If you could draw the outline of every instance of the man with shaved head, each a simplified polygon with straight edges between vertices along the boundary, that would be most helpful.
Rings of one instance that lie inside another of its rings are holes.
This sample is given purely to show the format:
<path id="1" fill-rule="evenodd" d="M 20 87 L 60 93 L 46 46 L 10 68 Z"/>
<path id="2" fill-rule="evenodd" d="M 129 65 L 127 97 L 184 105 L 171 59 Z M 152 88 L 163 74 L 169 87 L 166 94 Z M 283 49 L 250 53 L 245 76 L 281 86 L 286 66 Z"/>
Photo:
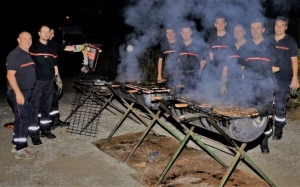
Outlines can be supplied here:
<path id="1" fill-rule="evenodd" d="M 13 146 L 12 152 L 15 153 L 15 158 L 18 159 L 26 159 L 24 160 L 32 159 L 36 157 L 35 153 L 31 152 L 33 150 L 28 147 L 27 140 L 28 134 L 28 130 L 30 123 L 30 118 L 32 109 L 31 100 L 31 91 L 34 87 L 36 78 L 35 69 L 34 63 L 31 57 L 28 53 L 30 47 L 32 43 L 32 38 L 30 33 L 25 31 L 20 33 L 17 40 L 19 45 L 12 51 L 8 55 L 6 60 L 7 78 L 8 82 L 7 87 L 7 95 L 12 105 L 15 117 L 13 138 L 12 142 Z"/>

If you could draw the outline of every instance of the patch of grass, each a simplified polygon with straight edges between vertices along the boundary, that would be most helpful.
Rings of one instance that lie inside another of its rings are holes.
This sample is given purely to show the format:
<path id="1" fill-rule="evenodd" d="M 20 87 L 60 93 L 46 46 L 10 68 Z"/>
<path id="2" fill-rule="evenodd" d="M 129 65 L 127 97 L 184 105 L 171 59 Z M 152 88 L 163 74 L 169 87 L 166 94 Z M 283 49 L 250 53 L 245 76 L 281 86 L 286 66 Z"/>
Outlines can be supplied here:
<path id="1" fill-rule="evenodd" d="M 288 102 L 287 103 L 287 107 L 290 109 L 295 109 L 300 107 L 300 91 L 298 88 L 298 98 L 294 99 L 289 98 Z M 300 49 L 298 49 L 298 76 L 299 77 L 300 67 Z M 299 82 L 299 78 L 298 77 L 298 79 Z"/>
<path id="2" fill-rule="evenodd" d="M 142 71 L 142 74 L 143 80 L 151 82 L 156 82 L 157 76 L 157 66 L 158 56 L 159 50 L 157 49 L 151 49 L 147 50 L 141 58 L 140 60 L 139 58 L 139 64 Z"/>

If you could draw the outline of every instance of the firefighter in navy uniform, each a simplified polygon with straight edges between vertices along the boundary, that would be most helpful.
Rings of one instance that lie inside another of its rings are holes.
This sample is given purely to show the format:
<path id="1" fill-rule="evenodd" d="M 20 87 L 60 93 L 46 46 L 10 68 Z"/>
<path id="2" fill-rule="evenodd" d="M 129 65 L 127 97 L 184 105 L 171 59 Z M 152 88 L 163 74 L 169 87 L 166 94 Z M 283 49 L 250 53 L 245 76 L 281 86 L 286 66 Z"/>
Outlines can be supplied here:
<path id="1" fill-rule="evenodd" d="M 246 32 L 243 25 L 239 24 L 237 24 L 234 28 L 234 37 L 236 38 L 236 42 L 234 46 L 232 46 L 228 49 L 230 49 L 229 55 L 230 54 L 224 64 L 222 72 L 221 84 L 221 88 L 220 91 L 222 95 L 225 95 L 225 98 L 229 100 L 229 101 L 238 105 L 240 101 L 238 100 L 237 99 L 240 94 L 240 89 L 235 85 L 241 85 L 242 76 L 242 72 L 241 65 L 239 62 L 240 55 L 239 54 L 239 50 L 243 50 L 243 46 L 248 42 L 245 38 L 245 36 Z"/>
<path id="2" fill-rule="evenodd" d="M 263 34 L 265 30 L 263 20 L 257 19 L 252 21 L 250 26 L 252 38 L 252 41 L 248 41 L 246 45 L 244 45 L 245 49 L 241 50 L 240 55 L 241 62 L 243 71 L 243 79 L 242 84 L 243 96 L 242 100 L 245 102 L 246 106 L 257 108 L 261 116 L 268 116 L 269 120 L 268 124 L 262 136 L 261 149 L 262 154 L 268 154 L 270 151 L 268 145 L 268 139 L 272 134 L 272 110 L 273 94 L 274 88 L 272 78 L 273 74 L 279 71 L 279 62 L 275 52 L 275 47 L 271 44 L 269 40 L 263 38 Z"/>
<path id="3" fill-rule="evenodd" d="M 173 28 L 168 28 L 165 30 L 166 34 L 166 39 L 168 40 L 164 40 L 161 44 L 159 54 L 158 64 L 157 62 L 158 67 L 157 82 L 160 83 L 165 81 L 164 77 L 165 78 L 166 78 L 169 83 L 173 81 L 169 79 L 173 76 L 171 76 L 173 68 L 178 60 L 177 55 L 177 53 L 176 53 L 178 49 L 179 43 L 176 39 L 176 34 Z"/>
<path id="4" fill-rule="evenodd" d="M 61 82 L 59 75 L 55 73 L 55 68 L 57 65 L 57 52 L 48 45 L 48 41 L 50 33 L 50 28 L 46 26 L 42 26 L 38 33 L 40 37 L 38 42 L 30 47 L 30 53 L 35 63 L 36 67 L 36 84 L 34 90 L 33 88 L 32 97 L 33 110 L 32 115 L 32 122 L 29 128 L 29 134 L 32 140 L 33 145 L 38 145 L 43 143 L 40 139 L 40 130 L 41 132 L 41 136 L 45 136 L 50 139 L 56 138 L 56 136 L 50 132 L 51 122 L 51 118 L 50 114 L 52 103 L 53 97 L 54 83 L 53 85 L 54 80 Z"/>
<path id="5" fill-rule="evenodd" d="M 237 100 L 237 98 L 240 94 L 240 90 L 238 86 L 235 85 L 241 85 L 242 77 L 242 72 L 241 65 L 239 60 L 240 56 L 236 48 L 234 47 L 230 47 L 231 52 L 226 61 L 224 61 L 222 74 L 221 81 L 221 87 L 220 92 L 224 97 L 225 100 L 227 100 L 232 103 L 239 105 L 239 100 Z"/>
<path id="6" fill-rule="evenodd" d="M 32 95 L 33 110 L 32 115 L 32 122 L 29 128 L 29 133 L 32 140 L 33 145 L 37 145 L 42 144 L 40 137 L 46 137 L 49 139 L 57 138 L 54 134 L 50 132 L 52 123 L 51 112 L 52 107 L 54 86 L 53 82 L 55 82 L 59 90 L 62 90 L 63 85 L 60 77 L 59 72 L 57 65 L 57 50 L 53 46 L 49 45 L 48 41 L 50 37 L 50 28 L 44 25 L 40 29 L 38 33 L 40 37 L 38 42 L 30 47 L 30 53 L 35 63 L 36 77 L 36 84 L 33 90 Z M 75 52 L 80 52 L 82 47 L 79 45 L 69 46 Z"/>
<path id="7" fill-rule="evenodd" d="M 210 64 L 208 71 L 208 77 L 206 77 L 207 81 L 209 81 L 211 85 L 215 85 L 214 86 L 211 91 L 215 94 L 219 95 L 220 81 L 222 74 L 223 66 L 230 53 L 230 48 L 235 45 L 234 44 L 235 39 L 230 34 L 226 32 L 226 28 L 227 24 L 226 20 L 224 16 L 220 15 L 216 17 L 214 25 L 215 26 L 217 31 L 216 34 L 210 36 L 207 41 L 208 45 L 209 58 L 211 63 Z"/>
<path id="8" fill-rule="evenodd" d="M 65 126 L 69 126 L 71 124 L 68 122 L 64 122 L 60 120 L 59 108 L 59 104 L 58 100 L 59 96 L 62 92 L 62 87 L 59 85 L 57 85 L 54 83 L 55 88 L 53 94 L 52 108 L 51 109 L 50 114 L 52 121 L 51 128 L 53 129 L 56 127 L 61 126 L 61 127 Z M 69 51 L 78 52 L 82 50 L 75 50 L 74 46 L 69 45 L 67 46 L 57 42 L 53 40 L 54 34 L 54 29 L 50 29 L 50 34 L 48 44 L 53 50 L 56 50 L 56 53 L 64 51 Z M 79 47 L 77 46 L 76 46 L 77 48 Z"/>
<path id="9" fill-rule="evenodd" d="M 178 68 L 181 75 L 179 76 L 180 80 L 180 81 L 184 86 L 184 90 L 188 91 L 192 90 L 196 90 L 197 86 L 201 80 L 201 72 L 204 68 L 206 64 L 205 51 L 205 43 L 201 41 L 196 41 L 192 39 L 192 33 L 193 35 L 192 28 L 189 26 L 183 26 L 180 33 L 182 37 L 183 41 L 181 46 L 179 50 L 179 64 Z"/>
<path id="10" fill-rule="evenodd" d="M 275 140 L 281 140 L 283 132 L 283 128 L 286 123 L 286 104 L 288 97 L 288 93 L 290 89 L 295 90 L 299 89 L 298 74 L 298 48 L 296 43 L 294 39 L 290 36 L 285 33 L 288 26 L 288 19 L 284 17 L 278 17 L 275 22 L 275 35 L 272 37 L 270 39 L 273 45 L 275 46 L 277 55 L 278 55 L 280 63 L 280 71 L 274 75 L 275 91 L 275 110 L 276 108 L 275 117 L 275 125 L 274 123 L 275 128 L 274 133 L 272 139 Z"/>
<path id="11" fill-rule="evenodd" d="M 13 141 L 12 139 L 13 147 L 12 152 L 15 152 L 15 158 L 18 159 L 26 159 L 26 160 L 35 158 L 36 156 L 28 146 L 27 140 L 31 114 L 32 109 L 31 100 L 31 92 L 35 85 L 36 77 L 34 63 L 31 57 L 28 53 L 32 40 L 30 33 L 26 32 L 20 32 L 18 39 L 19 46 L 9 53 L 7 57 L 7 62 L 6 64 L 8 85 L 7 95 L 12 104 L 13 109 L 15 117 L 14 126 Z"/>

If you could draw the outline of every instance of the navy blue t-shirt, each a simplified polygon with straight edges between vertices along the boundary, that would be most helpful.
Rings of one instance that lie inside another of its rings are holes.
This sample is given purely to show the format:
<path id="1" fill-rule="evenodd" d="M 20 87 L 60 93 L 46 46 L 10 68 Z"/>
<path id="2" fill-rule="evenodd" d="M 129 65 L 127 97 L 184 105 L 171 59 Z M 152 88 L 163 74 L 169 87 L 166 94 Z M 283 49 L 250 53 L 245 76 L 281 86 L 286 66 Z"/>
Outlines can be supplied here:
<path id="1" fill-rule="evenodd" d="M 165 66 L 167 69 L 171 69 L 175 66 L 177 66 L 178 58 L 178 53 L 180 46 L 181 45 L 179 41 L 173 42 L 175 43 L 170 43 L 167 41 L 163 41 L 160 47 L 159 58 L 163 58 L 164 60 Z"/>
<path id="2" fill-rule="evenodd" d="M 63 52 L 66 47 L 66 45 L 60 43 L 52 39 L 53 40 L 48 41 L 48 45 L 53 49 L 54 49 L 58 52 Z"/>
<path id="3" fill-rule="evenodd" d="M 176 45 L 176 42 L 172 43 L 170 43 L 167 41 L 163 41 L 160 45 L 159 57 L 161 58 L 165 58 L 166 56 L 170 54 L 174 54 L 176 49 L 177 46 L 178 48 L 178 45 Z"/>
<path id="4" fill-rule="evenodd" d="M 276 49 L 275 50 L 280 62 L 280 71 L 275 74 L 274 77 L 278 80 L 290 82 L 292 79 L 293 73 L 292 68 L 292 64 L 291 57 L 297 57 L 298 55 L 298 49 L 297 44 L 293 38 L 286 34 L 284 38 L 283 38 L 278 41 L 275 40 L 274 36 L 270 38 L 271 43 L 275 46 Z"/>
<path id="5" fill-rule="evenodd" d="M 209 53 L 213 53 L 214 58 L 212 62 L 215 66 L 223 66 L 223 64 L 222 64 L 227 58 L 230 53 L 230 50 L 231 46 L 234 46 L 235 39 L 230 35 L 227 32 L 224 36 L 220 37 L 215 34 L 209 37 L 208 40 L 209 49 Z"/>
<path id="6" fill-rule="evenodd" d="M 275 49 L 275 48 L 271 43 L 269 40 L 265 39 L 263 41 L 256 45 L 252 40 L 247 42 L 245 46 L 244 44 L 240 49 L 240 60 L 241 65 L 246 67 L 243 69 L 244 79 L 258 80 L 270 78 L 273 74 L 272 70 L 272 66 L 277 67 L 279 67 L 279 61 L 276 54 Z"/>
<path id="7" fill-rule="evenodd" d="M 242 72 L 241 65 L 239 60 L 240 58 L 240 54 L 239 50 L 237 50 L 235 46 L 231 46 L 229 55 L 230 54 L 227 59 L 224 63 L 224 67 L 225 65 L 228 69 L 227 70 L 227 78 L 230 79 L 241 79 L 242 77 Z M 243 49 L 241 45 L 240 49 Z M 243 44 L 244 45 L 247 43 Z"/>
<path id="8" fill-rule="evenodd" d="M 197 43 L 193 40 L 189 45 L 182 44 L 182 45 L 179 51 L 179 62 L 180 70 L 185 71 L 201 70 L 200 69 L 200 61 L 205 60 L 206 60 L 206 56 L 205 44 L 201 42 L 202 43 Z"/>
<path id="9" fill-rule="evenodd" d="M 34 59 L 35 65 L 37 81 L 38 80 L 44 81 L 53 79 L 54 77 L 55 72 L 54 67 L 55 66 L 57 65 L 57 51 L 54 49 L 48 44 L 47 45 L 43 44 L 40 42 L 37 43 L 32 45 L 30 49 L 30 53 L 32 56 L 33 61 Z"/>
<path id="10" fill-rule="evenodd" d="M 17 47 L 9 53 L 6 59 L 6 70 L 12 70 L 16 71 L 16 74 L 15 74 L 18 85 L 21 90 L 24 89 L 33 89 L 35 84 L 36 78 L 35 68 L 34 63 L 29 53 L 28 53 L 19 47 Z"/>

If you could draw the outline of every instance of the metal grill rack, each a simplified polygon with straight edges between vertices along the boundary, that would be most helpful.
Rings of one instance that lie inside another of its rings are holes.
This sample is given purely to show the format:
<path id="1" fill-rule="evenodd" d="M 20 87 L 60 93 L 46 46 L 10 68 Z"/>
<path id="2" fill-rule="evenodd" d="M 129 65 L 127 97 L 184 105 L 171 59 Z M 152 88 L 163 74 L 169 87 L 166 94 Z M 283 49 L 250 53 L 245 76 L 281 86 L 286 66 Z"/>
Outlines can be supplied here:
<path id="1" fill-rule="evenodd" d="M 70 126 L 68 127 L 66 132 L 73 134 L 77 134 L 94 137 L 97 137 L 99 125 L 100 125 L 100 115 L 106 106 L 110 103 L 112 96 L 111 92 L 107 88 L 103 82 L 103 84 L 98 82 L 92 81 L 78 81 L 74 83 L 73 87 L 76 91 L 76 93 L 73 101 L 72 102 L 72 109 L 70 114 L 65 121 L 70 121 Z"/>

